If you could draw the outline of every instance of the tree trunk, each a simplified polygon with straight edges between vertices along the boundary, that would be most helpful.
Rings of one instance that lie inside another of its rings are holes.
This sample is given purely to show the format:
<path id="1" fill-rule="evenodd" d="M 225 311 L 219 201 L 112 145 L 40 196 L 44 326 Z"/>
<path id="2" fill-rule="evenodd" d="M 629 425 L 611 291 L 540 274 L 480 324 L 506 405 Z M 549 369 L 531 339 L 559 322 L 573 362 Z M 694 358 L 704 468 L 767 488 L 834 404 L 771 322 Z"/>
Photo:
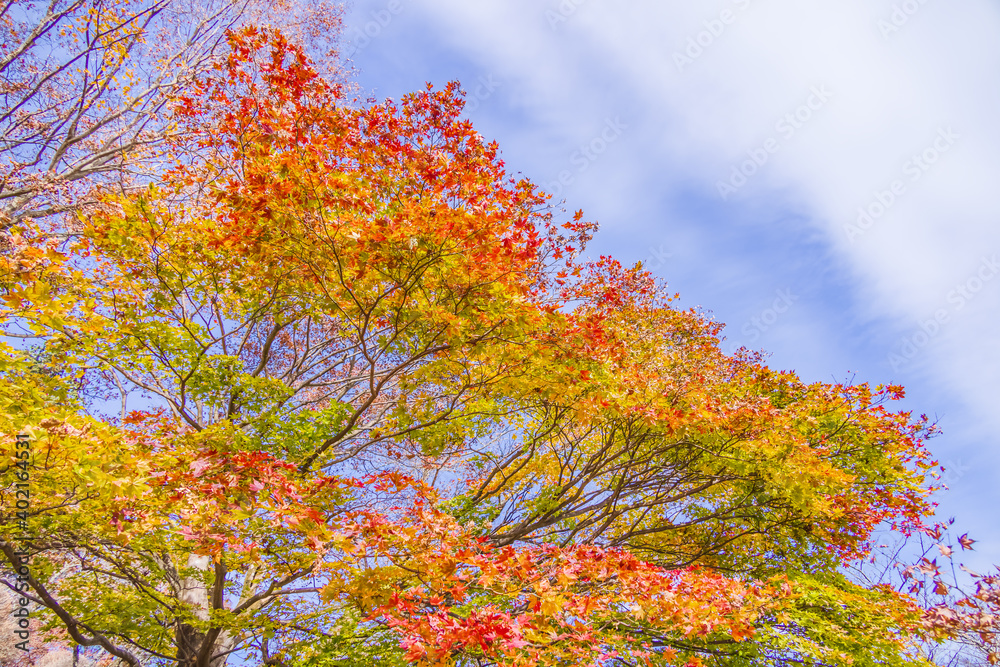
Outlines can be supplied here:
<path id="1" fill-rule="evenodd" d="M 232 649 L 233 639 L 228 632 L 201 632 L 189 623 L 178 621 L 175 635 L 178 667 L 224 667 L 228 658 L 228 651 Z M 192 554 L 188 557 L 187 566 L 199 572 L 194 576 L 180 577 L 178 600 L 189 605 L 195 610 L 196 617 L 202 621 L 209 621 L 213 595 L 204 581 L 208 580 L 212 562 L 209 557 Z M 221 582 L 217 582 L 214 588 L 221 590 Z M 217 570 L 217 576 L 224 575 Z"/>

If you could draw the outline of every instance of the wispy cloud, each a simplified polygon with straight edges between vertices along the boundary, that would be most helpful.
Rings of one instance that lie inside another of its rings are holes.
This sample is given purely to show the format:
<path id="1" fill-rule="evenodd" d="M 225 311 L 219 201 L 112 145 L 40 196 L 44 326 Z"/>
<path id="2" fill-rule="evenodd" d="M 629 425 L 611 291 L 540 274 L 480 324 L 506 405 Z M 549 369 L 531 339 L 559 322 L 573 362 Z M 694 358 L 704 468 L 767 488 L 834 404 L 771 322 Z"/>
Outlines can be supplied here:
<path id="1" fill-rule="evenodd" d="M 919 410 L 945 413 L 946 437 L 934 442 L 951 458 L 977 462 L 961 481 L 1000 502 L 991 470 L 1000 460 L 992 433 L 1000 429 L 995 401 L 1000 392 L 1000 289 L 986 284 L 958 310 L 948 295 L 977 276 L 981 260 L 1000 249 L 1000 199 L 994 195 L 1000 166 L 1000 93 L 994 80 L 1000 64 L 1000 7 L 986 0 L 952 4 L 927 0 L 850 0 L 823 4 L 778 0 L 716 0 L 700 3 L 660 0 L 617 3 L 606 0 L 418 0 L 397 19 L 412 22 L 409 48 L 439 49 L 503 80 L 483 117 L 513 165 L 541 183 L 559 183 L 559 195 L 601 219 L 600 250 L 648 262 L 693 302 L 709 306 L 730 323 L 729 336 L 774 351 L 776 361 L 823 380 L 857 371 L 859 380 L 904 382 Z M 628 127 L 582 170 L 574 167 L 572 157 L 618 116 Z M 892 362 L 906 340 L 920 348 L 901 364 Z M 796 300 L 772 310 L 778 290 L 787 290 Z"/>

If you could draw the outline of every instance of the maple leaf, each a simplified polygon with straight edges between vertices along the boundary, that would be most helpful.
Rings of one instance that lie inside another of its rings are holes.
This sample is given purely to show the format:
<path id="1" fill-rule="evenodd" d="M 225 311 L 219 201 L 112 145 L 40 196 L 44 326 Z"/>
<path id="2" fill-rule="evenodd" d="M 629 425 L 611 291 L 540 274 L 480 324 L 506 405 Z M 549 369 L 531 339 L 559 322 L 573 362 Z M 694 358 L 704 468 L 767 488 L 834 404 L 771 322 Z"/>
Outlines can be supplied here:
<path id="1" fill-rule="evenodd" d="M 192 471 L 195 477 L 199 477 L 209 468 L 214 464 L 211 459 L 200 459 L 190 463 L 189 467 Z"/>

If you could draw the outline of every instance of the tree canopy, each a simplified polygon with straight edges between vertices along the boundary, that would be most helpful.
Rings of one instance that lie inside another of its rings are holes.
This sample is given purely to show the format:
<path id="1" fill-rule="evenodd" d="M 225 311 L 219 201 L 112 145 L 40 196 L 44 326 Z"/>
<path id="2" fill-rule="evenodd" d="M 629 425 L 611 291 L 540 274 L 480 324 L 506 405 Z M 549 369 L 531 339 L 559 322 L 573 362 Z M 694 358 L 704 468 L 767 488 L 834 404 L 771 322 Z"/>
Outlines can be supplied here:
<path id="1" fill-rule="evenodd" d="M 757 352 L 722 353 L 722 326 L 698 310 L 684 310 L 647 270 L 583 252 L 597 226 L 578 213 L 566 217 L 536 185 L 506 173 L 497 144 L 486 143 L 463 116 L 459 85 L 421 90 L 397 102 L 360 102 L 310 60 L 300 40 L 259 22 L 225 31 L 217 57 L 164 97 L 155 173 L 139 180 L 92 179 L 56 235 L 44 215 L 10 213 L 3 267 L 0 427 L 5 442 L 0 546 L 13 590 L 31 602 L 37 639 L 78 650 L 78 659 L 127 665 L 322 667 L 336 665 L 926 665 L 926 642 L 977 636 L 992 642 L 998 582 L 981 576 L 977 593 L 931 607 L 896 587 L 851 577 L 849 569 L 873 556 L 878 531 L 928 535 L 936 464 L 924 446 L 932 425 L 892 407 L 901 387 L 802 382 L 794 373 L 771 370 Z M 121 153 L 121 166 L 153 169 L 143 153 Z M 19 484 L 30 484 L 30 507 L 17 506 Z M 16 435 L 28 435 L 30 457 L 20 456 Z M 12 577 L 29 561 L 23 588 Z"/>

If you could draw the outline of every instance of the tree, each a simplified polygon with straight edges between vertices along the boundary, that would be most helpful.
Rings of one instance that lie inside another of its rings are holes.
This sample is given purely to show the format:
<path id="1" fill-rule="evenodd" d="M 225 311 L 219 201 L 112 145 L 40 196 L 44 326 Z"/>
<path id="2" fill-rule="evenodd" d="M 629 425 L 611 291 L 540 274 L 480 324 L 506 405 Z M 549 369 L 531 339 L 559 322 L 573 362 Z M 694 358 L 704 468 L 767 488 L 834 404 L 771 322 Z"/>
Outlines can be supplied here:
<path id="1" fill-rule="evenodd" d="M 594 228 L 580 213 L 562 222 L 533 183 L 508 177 L 498 153 L 463 118 L 458 86 L 420 91 L 396 103 L 359 105 L 315 70 L 301 47 L 275 30 L 251 27 L 228 33 L 225 59 L 177 98 L 171 168 L 142 191 L 109 189 L 66 241 L 41 237 L 24 221 L 10 233 L 19 260 L 6 263 L 5 330 L 9 342 L 2 348 L 1 431 L 30 436 L 30 458 L 11 452 L 4 478 L 0 552 L 16 573 L 22 548 L 31 555 L 23 595 L 90 657 L 112 656 L 119 664 L 218 667 L 236 654 L 253 664 L 293 666 L 403 664 L 922 665 L 921 642 L 941 629 L 907 593 L 850 580 L 842 568 L 870 555 L 875 529 L 917 532 L 930 512 L 926 419 L 887 409 L 901 388 L 805 383 L 744 350 L 731 357 L 720 352 L 721 327 L 697 311 L 676 309 L 671 294 L 640 266 L 580 259 Z M 30 480 L 32 505 L 14 512 L 18 480 Z"/>
<path id="2" fill-rule="evenodd" d="M 258 25 L 277 19 L 300 39 L 317 45 L 324 33 L 335 34 L 339 25 L 339 9 L 325 1 L 301 5 L 291 0 L 272 2 L 248 0 L 190 3 L 177 0 L 49 0 L 40 4 L 7 0 L 0 7 L 0 95 L 4 102 L 0 115 L 0 232 L 25 220 L 51 217 L 89 203 L 94 186 L 102 183 L 124 188 L 147 181 L 167 155 L 165 141 L 176 132 L 169 114 L 172 102 L 201 75 L 215 68 L 223 57 L 226 32 L 248 22 Z"/>

